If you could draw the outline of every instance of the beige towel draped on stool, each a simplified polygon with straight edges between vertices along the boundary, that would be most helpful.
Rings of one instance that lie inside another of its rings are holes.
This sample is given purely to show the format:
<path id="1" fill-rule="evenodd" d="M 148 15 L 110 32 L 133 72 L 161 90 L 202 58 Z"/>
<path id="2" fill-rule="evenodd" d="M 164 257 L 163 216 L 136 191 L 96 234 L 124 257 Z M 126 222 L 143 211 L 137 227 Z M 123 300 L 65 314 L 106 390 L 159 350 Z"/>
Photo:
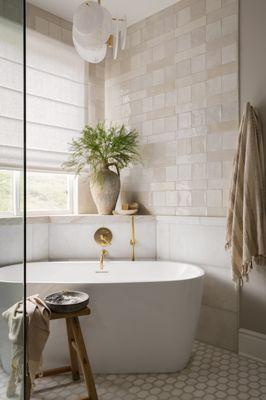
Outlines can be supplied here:
<path id="1" fill-rule="evenodd" d="M 38 295 L 27 297 L 26 303 L 27 317 L 27 361 L 31 382 L 33 383 L 37 372 L 39 371 L 41 364 L 43 350 L 49 335 L 49 324 L 51 312 L 47 307 L 44 302 L 40 299 Z M 18 383 L 22 381 L 24 365 L 23 367 L 24 344 L 23 335 L 24 331 L 23 326 L 23 302 L 21 301 L 11 307 L 2 314 L 3 318 L 8 321 L 9 333 L 9 339 L 12 345 L 11 364 L 11 372 L 7 388 L 7 397 L 11 397 L 15 396 Z M 21 389 L 20 394 L 20 398 L 23 399 L 23 392 Z"/>
<path id="2" fill-rule="evenodd" d="M 258 114 L 248 102 L 245 111 L 243 114 L 240 126 L 238 144 L 234 160 L 232 180 L 230 189 L 227 222 L 226 248 L 231 248 L 231 253 L 233 276 L 234 281 L 242 283 L 244 276 L 247 280 L 250 270 L 254 263 L 258 265 L 266 264 L 266 201 L 265 190 L 266 180 L 262 125 Z"/>

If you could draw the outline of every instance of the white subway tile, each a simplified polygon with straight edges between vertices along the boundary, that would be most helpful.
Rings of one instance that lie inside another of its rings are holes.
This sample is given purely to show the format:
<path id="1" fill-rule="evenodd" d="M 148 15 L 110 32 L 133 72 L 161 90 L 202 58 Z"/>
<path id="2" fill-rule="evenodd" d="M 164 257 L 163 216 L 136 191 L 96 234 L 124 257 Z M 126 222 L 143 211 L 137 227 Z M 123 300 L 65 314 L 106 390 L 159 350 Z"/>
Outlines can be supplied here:
<path id="1" fill-rule="evenodd" d="M 134 47 L 135 46 L 139 45 L 141 42 L 141 32 L 142 31 L 138 30 L 137 31 L 132 33 L 130 36 L 130 46 Z"/>
<path id="2" fill-rule="evenodd" d="M 178 91 L 178 103 L 187 103 L 191 101 L 191 86 L 185 86 L 187 87 L 179 88 Z"/>
<path id="3" fill-rule="evenodd" d="M 191 153 L 191 139 L 178 139 L 177 142 L 177 155 L 181 156 L 186 155 Z"/>
<path id="4" fill-rule="evenodd" d="M 158 69 L 160 70 L 153 71 L 152 78 L 153 86 L 160 85 L 164 83 L 165 79 L 164 69 Z"/>
<path id="5" fill-rule="evenodd" d="M 226 46 L 222 48 L 222 64 L 224 64 L 236 61 L 237 57 L 237 49 L 236 44 L 232 44 L 227 46 Z"/>
<path id="6" fill-rule="evenodd" d="M 207 206 L 212 207 L 221 207 L 222 205 L 222 190 L 207 190 Z"/>
<path id="7" fill-rule="evenodd" d="M 186 164 L 182 165 L 182 164 L 178 166 L 178 179 L 181 180 L 191 180 L 192 175 L 191 168 L 191 164 Z"/>
<path id="8" fill-rule="evenodd" d="M 148 98 L 144 98 L 142 104 L 143 112 L 147 112 L 152 111 L 152 97 L 146 97 Z"/>
<path id="9" fill-rule="evenodd" d="M 206 66 L 206 55 L 204 54 L 202 54 L 191 58 L 191 72 L 194 73 L 196 73 L 205 70 Z"/>
<path id="10" fill-rule="evenodd" d="M 187 128 L 191 127 L 191 112 L 185 112 L 187 113 L 183 113 L 179 114 L 178 119 L 178 126 L 181 130 L 183 128 Z"/>
<path id="11" fill-rule="evenodd" d="M 143 122 L 142 127 L 142 134 L 145 135 L 151 135 L 153 131 L 153 125 L 152 120 L 147 121 Z"/>
<path id="12" fill-rule="evenodd" d="M 207 95 L 209 96 L 213 96 L 221 93 L 222 91 L 222 81 L 220 76 L 207 80 Z"/>
<path id="13" fill-rule="evenodd" d="M 158 191 L 160 192 L 153 192 L 153 205 L 156 206 L 162 206 L 166 205 L 166 193 L 162 191 Z"/>
<path id="14" fill-rule="evenodd" d="M 222 64 L 222 56 L 221 49 L 217 48 L 219 49 L 212 50 L 207 52 L 206 57 L 206 65 L 208 70 L 219 66 Z"/>
<path id="15" fill-rule="evenodd" d="M 227 74 L 222 76 L 222 91 L 225 92 L 232 91 L 236 89 L 237 89 L 238 80 L 237 79 L 237 74 L 235 73 L 230 73 L 232 74 Z"/>
<path id="16" fill-rule="evenodd" d="M 207 177 L 210 179 L 217 179 L 222 177 L 222 163 L 220 162 L 208 162 L 207 165 Z"/>
<path id="17" fill-rule="evenodd" d="M 192 100 L 202 100 L 206 95 L 206 83 L 204 82 L 200 82 L 193 85 L 192 86 Z"/>
<path id="18" fill-rule="evenodd" d="M 188 58 L 186 59 L 181 61 L 177 63 L 176 67 L 177 69 L 177 78 L 180 78 L 189 75 L 191 71 L 191 67 L 190 58 Z"/>
<path id="19" fill-rule="evenodd" d="M 192 178 L 193 180 L 204 179 L 206 178 L 206 163 L 193 163 L 192 166 Z"/>
<path id="20" fill-rule="evenodd" d="M 220 9 L 222 5 L 221 2 L 221 0 L 206 0 L 206 9 L 207 13 L 209 13 L 216 10 Z"/>
<path id="21" fill-rule="evenodd" d="M 155 110 L 163 108 L 165 104 L 165 96 L 164 94 L 160 94 L 153 97 L 153 109 Z"/>
<path id="22" fill-rule="evenodd" d="M 164 119 L 164 128 L 166 132 L 171 131 L 176 131 L 177 127 L 177 115 L 173 115 L 175 116 L 168 117 Z"/>
<path id="23" fill-rule="evenodd" d="M 167 191 L 166 194 L 166 205 L 169 206 L 177 206 L 178 203 L 177 198 L 177 192 L 175 191 Z"/>
<path id="24" fill-rule="evenodd" d="M 221 120 L 221 107 L 220 105 L 217 105 L 207 108 L 206 113 L 206 119 L 208 124 L 219 123 Z"/>
<path id="25" fill-rule="evenodd" d="M 203 44 L 204 42 L 205 44 L 206 36 L 206 27 L 204 26 L 198 28 L 193 30 L 191 34 L 191 43 L 192 47 L 198 46 Z"/>
<path id="26" fill-rule="evenodd" d="M 178 191 L 177 193 L 178 197 L 177 200 L 178 206 L 183 206 L 190 207 L 192 204 L 192 198 L 191 191 Z"/>
<path id="27" fill-rule="evenodd" d="M 168 166 L 170 167 L 166 167 L 166 180 L 169 181 L 176 181 L 177 179 L 177 166 Z"/>
<path id="28" fill-rule="evenodd" d="M 205 109 L 201 109 L 203 110 L 196 110 L 192 111 L 192 127 L 195 127 L 205 125 L 206 121 L 206 114 Z"/>
<path id="29" fill-rule="evenodd" d="M 179 52 L 190 49 L 191 47 L 191 33 L 187 33 L 183 35 L 182 35 L 177 38 L 177 52 Z"/>
<path id="30" fill-rule="evenodd" d="M 227 103 L 222 105 L 222 121 L 231 121 L 237 119 L 238 111 L 238 103 L 234 102 L 230 103 Z"/>
<path id="31" fill-rule="evenodd" d="M 206 28 L 206 38 L 207 42 L 210 42 L 216 40 L 220 38 L 222 33 L 221 22 L 220 20 L 217 21 L 207 25 Z"/>
<path id="32" fill-rule="evenodd" d="M 164 45 L 162 44 L 159 45 L 154 47 L 153 50 L 153 61 L 157 61 L 163 59 L 165 55 Z"/>
<path id="33" fill-rule="evenodd" d="M 184 25 L 190 22 L 191 16 L 191 11 L 190 7 L 187 7 L 178 12 L 177 19 L 177 24 L 179 27 Z"/>
<path id="34" fill-rule="evenodd" d="M 197 137 L 192 137 L 191 142 L 192 140 L 192 153 L 194 154 L 201 153 L 205 153 L 206 151 L 206 137 L 204 136 L 199 136 Z"/>
<path id="35" fill-rule="evenodd" d="M 165 119 L 162 118 L 158 119 L 152 120 L 152 132 L 153 134 L 157 134 L 163 132 L 164 130 L 164 120 Z"/>
<path id="36" fill-rule="evenodd" d="M 222 31 L 223 35 L 231 34 L 232 33 L 237 31 L 237 15 L 230 15 L 223 18 L 222 19 Z"/>
<path id="37" fill-rule="evenodd" d="M 195 207 L 202 207 L 206 205 L 206 192 L 202 190 L 192 190 L 192 206 Z"/>

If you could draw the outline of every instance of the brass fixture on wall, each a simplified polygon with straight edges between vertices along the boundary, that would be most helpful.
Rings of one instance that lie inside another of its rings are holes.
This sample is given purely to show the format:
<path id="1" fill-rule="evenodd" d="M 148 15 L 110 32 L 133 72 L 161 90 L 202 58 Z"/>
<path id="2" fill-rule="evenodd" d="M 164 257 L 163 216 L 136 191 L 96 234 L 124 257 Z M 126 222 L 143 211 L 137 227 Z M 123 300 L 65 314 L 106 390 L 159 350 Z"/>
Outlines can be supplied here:
<path id="1" fill-rule="evenodd" d="M 96 231 L 94 235 L 94 239 L 98 245 L 99 245 L 103 248 L 102 249 L 100 253 L 100 271 L 95 271 L 98 272 L 107 272 L 109 271 L 104 271 L 104 266 L 105 256 L 108 255 L 108 251 L 104 248 L 111 245 L 112 239 L 113 236 L 111 231 L 108 228 L 102 227 Z"/>
<path id="2" fill-rule="evenodd" d="M 132 214 L 131 221 L 131 236 L 130 240 L 131 250 L 131 261 L 135 261 L 135 246 L 136 242 L 135 237 L 135 220 L 133 215 Z"/>
<path id="3" fill-rule="evenodd" d="M 96 231 L 94 235 L 94 239 L 99 246 L 104 247 L 111 245 L 112 240 L 113 236 L 111 231 L 108 228 L 102 227 Z"/>
<path id="4" fill-rule="evenodd" d="M 114 42 L 114 36 L 115 35 L 111 34 L 108 39 L 106 44 L 109 48 L 113 48 Z M 125 18 L 121 18 L 113 17 L 112 20 L 114 21 L 118 21 L 122 22 L 125 21 Z M 101 0 L 98 0 L 98 4 L 101 5 Z"/>

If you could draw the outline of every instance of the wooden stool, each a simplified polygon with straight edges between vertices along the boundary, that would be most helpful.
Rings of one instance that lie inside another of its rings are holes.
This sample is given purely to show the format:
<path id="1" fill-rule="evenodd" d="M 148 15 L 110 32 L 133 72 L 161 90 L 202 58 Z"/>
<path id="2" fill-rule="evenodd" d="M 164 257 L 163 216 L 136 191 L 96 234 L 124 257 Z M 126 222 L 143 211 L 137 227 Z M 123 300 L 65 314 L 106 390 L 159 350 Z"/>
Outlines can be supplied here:
<path id="1" fill-rule="evenodd" d="M 82 310 L 77 312 L 69 313 L 58 313 L 52 312 L 51 316 L 51 320 L 65 319 L 66 321 L 69 350 L 71 366 L 63 367 L 51 370 L 47 370 L 43 372 L 43 376 L 50 376 L 71 371 L 72 373 L 72 378 L 75 382 L 80 379 L 79 368 L 79 362 L 84 376 L 85 383 L 88 391 L 88 397 L 81 399 L 84 400 L 98 400 L 96 389 L 92 372 L 83 337 L 79 321 L 80 316 L 90 315 L 90 309 L 87 307 Z"/>

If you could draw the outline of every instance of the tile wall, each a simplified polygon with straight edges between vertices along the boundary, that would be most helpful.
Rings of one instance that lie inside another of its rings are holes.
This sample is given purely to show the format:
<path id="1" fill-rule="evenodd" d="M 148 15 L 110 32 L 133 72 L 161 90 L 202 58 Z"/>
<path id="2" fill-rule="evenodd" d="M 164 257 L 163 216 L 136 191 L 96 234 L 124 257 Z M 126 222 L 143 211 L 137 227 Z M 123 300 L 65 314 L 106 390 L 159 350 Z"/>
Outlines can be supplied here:
<path id="1" fill-rule="evenodd" d="M 118 122 L 122 122 L 139 130 L 142 150 L 143 164 L 124 173 L 123 189 L 127 197 L 135 199 L 144 205 L 142 211 L 162 215 L 193 215 L 224 216 L 226 208 L 228 184 L 236 141 L 238 118 L 238 65 L 237 42 L 238 19 L 237 0 L 181 0 L 174 5 L 128 28 L 128 38 L 126 51 L 120 52 L 116 62 L 110 56 L 106 62 L 105 103 L 106 119 Z"/>

